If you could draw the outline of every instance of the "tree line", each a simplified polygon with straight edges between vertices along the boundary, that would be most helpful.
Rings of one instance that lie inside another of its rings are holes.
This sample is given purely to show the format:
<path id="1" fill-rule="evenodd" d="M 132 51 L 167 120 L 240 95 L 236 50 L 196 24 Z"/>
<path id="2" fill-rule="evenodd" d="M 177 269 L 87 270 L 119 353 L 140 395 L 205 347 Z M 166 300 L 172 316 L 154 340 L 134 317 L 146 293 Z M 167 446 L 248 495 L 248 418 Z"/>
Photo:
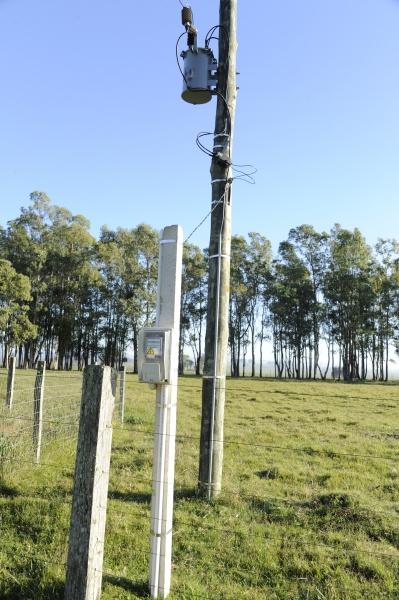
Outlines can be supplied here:
<path id="1" fill-rule="evenodd" d="M 272 352 L 275 376 L 300 379 L 326 378 L 331 375 L 346 380 L 389 380 L 390 348 L 399 348 L 399 244 L 394 240 L 380 240 L 372 249 L 358 229 L 351 231 L 335 225 L 329 233 L 316 231 L 310 224 L 292 228 L 274 256 L 268 239 L 258 233 L 232 237 L 229 326 L 230 367 L 232 376 L 264 376 L 264 354 Z M 137 349 L 139 328 L 154 323 L 156 294 L 159 233 L 147 224 L 130 229 L 120 228 L 114 231 L 103 227 L 97 240 L 91 235 L 88 220 L 52 203 L 44 193 L 33 192 L 27 207 L 4 227 L 0 227 L 0 358 L 4 367 L 11 353 L 16 355 L 19 366 L 34 367 L 43 358 L 49 367 L 68 370 L 99 362 L 120 368 L 129 353 L 133 353 L 133 369 L 137 373 Z M 207 300 L 207 253 L 195 245 L 184 244 L 179 367 L 181 374 L 190 362 L 196 373 L 201 374 Z"/>

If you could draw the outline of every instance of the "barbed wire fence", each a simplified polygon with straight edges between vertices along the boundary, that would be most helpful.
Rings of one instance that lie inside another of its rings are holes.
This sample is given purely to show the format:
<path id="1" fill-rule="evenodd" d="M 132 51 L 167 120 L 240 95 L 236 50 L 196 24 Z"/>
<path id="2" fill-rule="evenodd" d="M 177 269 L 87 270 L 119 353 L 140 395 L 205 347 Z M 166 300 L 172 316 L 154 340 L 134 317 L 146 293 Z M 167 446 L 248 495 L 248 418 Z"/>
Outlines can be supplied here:
<path id="1" fill-rule="evenodd" d="M 0 370 L 0 422 L 1 426 L 0 435 L 4 445 L 9 447 L 9 455 L 5 451 L 2 457 L 6 463 L 10 461 L 14 463 L 29 461 L 34 453 L 34 426 L 37 419 L 37 408 L 35 408 L 35 399 L 42 391 L 41 424 L 41 445 L 43 456 L 46 461 L 46 448 L 54 449 L 55 444 L 63 444 L 68 441 L 72 443 L 72 455 L 78 432 L 82 387 L 82 372 L 73 371 L 69 372 L 46 371 L 39 379 L 37 375 L 41 373 L 40 369 L 17 369 L 13 385 L 11 407 L 6 401 L 11 392 L 7 388 L 7 370 Z M 123 421 L 124 403 L 124 385 L 125 369 L 119 373 L 119 383 L 115 400 L 115 418 Z"/>
<path id="2" fill-rule="evenodd" d="M 46 449 L 53 446 L 55 442 L 62 443 L 66 440 L 75 440 L 77 435 L 80 405 L 82 380 L 82 374 L 74 372 L 66 374 L 48 371 L 40 375 L 41 370 L 21 370 L 17 368 L 12 393 L 12 404 L 7 406 L 7 397 L 10 393 L 6 386 L 6 377 L 3 373 L 0 377 L 2 396 L 0 413 L 1 429 L 1 435 L 5 445 L 9 446 L 10 460 L 14 463 L 28 460 L 34 456 L 34 429 L 39 417 L 41 422 L 41 445 L 42 451 L 46 456 Z M 39 414 L 35 402 L 42 393 L 41 415 Z"/>
<path id="3" fill-rule="evenodd" d="M 47 592 L 50 598 L 63 597 L 63 586 L 68 546 L 71 507 L 82 392 L 83 373 L 78 371 L 53 371 L 44 369 L 40 362 L 37 369 L 15 369 L 15 359 L 10 361 L 10 369 L 0 369 L 0 490 L 1 512 L 0 529 L 8 533 L 7 527 L 13 524 L 17 512 L 21 527 L 13 532 L 18 552 L 10 546 L 6 548 L 0 560 L 0 597 L 28 597 L 35 585 L 31 578 L 15 575 L 31 571 L 30 565 L 35 564 L 37 572 L 48 573 L 51 583 Z M 114 413 L 116 422 L 121 423 L 123 419 L 124 401 L 124 371 L 118 377 Z M 31 518 L 38 520 L 37 530 L 52 532 L 51 539 L 45 547 L 31 538 Z M 31 511 L 35 514 L 25 520 L 25 514 Z M 39 597 L 39 588 L 34 592 Z"/>
<path id="4" fill-rule="evenodd" d="M 328 439 L 323 448 L 315 437 L 303 446 L 293 440 L 284 444 L 253 441 L 250 427 L 240 439 L 227 434 L 223 443 L 230 468 L 221 498 L 210 505 L 196 496 L 199 437 L 197 433 L 201 390 L 198 380 L 186 384 L 184 380 L 178 387 L 181 402 L 190 408 L 193 423 L 181 422 L 176 437 L 176 457 L 173 582 L 172 597 L 207 599 L 224 598 L 260 598 L 268 577 L 263 562 L 269 548 L 277 548 L 281 569 L 291 552 L 299 550 L 309 558 L 320 555 L 331 564 L 341 562 L 350 566 L 357 557 L 385 565 L 396 573 L 399 567 L 398 512 L 395 497 L 383 502 L 371 497 L 366 506 L 351 504 L 344 494 L 335 497 L 319 494 L 310 485 L 305 496 L 273 496 L 267 489 L 260 493 L 247 488 L 248 482 L 244 467 L 247 456 L 257 455 L 259 464 L 270 465 L 256 474 L 259 480 L 272 481 L 276 476 L 274 464 L 276 457 L 287 455 L 309 462 L 328 457 L 333 468 L 344 468 L 346 464 L 354 464 L 365 472 L 377 463 L 394 466 L 399 458 L 394 438 L 384 451 L 362 451 L 333 447 Z M 116 388 L 110 482 L 108 497 L 104 564 L 102 572 L 107 598 L 117 598 L 121 588 L 137 598 L 146 596 L 149 564 L 150 508 L 152 484 L 151 467 L 155 434 L 153 418 L 155 392 L 129 374 L 126 378 L 126 391 Z M 61 591 L 65 570 L 74 454 L 76 447 L 82 379 L 81 373 L 47 373 L 44 386 L 42 455 L 40 465 L 36 466 L 70 478 L 57 501 L 62 504 L 63 528 L 59 536 L 57 554 L 42 556 L 42 563 L 55 575 Z M 12 464 L 22 466 L 32 460 L 32 416 L 36 373 L 16 373 L 12 415 L 6 409 L 6 375 L 0 371 L 0 394 L 4 401 L 0 417 L 2 425 L 1 439 L 12 439 Z M 316 531 L 311 528 L 304 532 L 302 516 L 330 510 L 337 520 L 348 518 L 354 522 L 374 520 L 378 525 L 366 545 L 362 536 L 345 537 L 343 530 Z M 267 390 L 246 383 L 246 387 L 230 382 L 227 387 L 227 401 L 233 392 L 240 394 L 248 393 L 259 402 L 270 402 Z M 202 553 L 210 544 L 220 555 L 220 570 Z M 311 573 L 298 570 L 299 585 L 311 587 L 314 583 Z M 218 576 L 224 578 L 227 592 L 219 597 L 214 585 Z M 62 450 L 72 459 L 59 464 L 55 459 L 60 443 Z M 238 518 L 244 504 L 252 510 L 252 520 Z M 236 549 L 235 560 L 228 554 L 223 562 L 224 550 L 230 546 Z M 334 398 L 350 405 L 351 397 Z M 296 400 L 289 391 L 285 393 L 288 402 Z M 333 401 L 326 396 L 322 400 L 315 394 L 319 403 Z M 35 558 L 35 547 L 25 552 Z M 229 597 L 229 580 L 234 589 Z M 291 524 L 284 534 L 284 523 Z M 383 524 L 387 519 L 392 531 Z"/>

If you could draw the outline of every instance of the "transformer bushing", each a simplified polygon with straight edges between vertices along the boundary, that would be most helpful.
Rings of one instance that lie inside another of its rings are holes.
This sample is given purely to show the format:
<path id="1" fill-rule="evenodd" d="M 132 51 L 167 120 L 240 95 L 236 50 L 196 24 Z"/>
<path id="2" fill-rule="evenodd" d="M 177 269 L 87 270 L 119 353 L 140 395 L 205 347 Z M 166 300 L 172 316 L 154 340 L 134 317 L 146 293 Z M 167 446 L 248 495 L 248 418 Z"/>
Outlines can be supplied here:
<path id="1" fill-rule="evenodd" d="M 181 55 L 184 61 L 184 71 L 182 98 L 187 102 L 193 104 L 203 104 L 209 102 L 212 96 L 212 88 L 216 86 L 218 81 L 217 76 L 217 62 L 210 48 L 190 48 L 183 51 Z"/>

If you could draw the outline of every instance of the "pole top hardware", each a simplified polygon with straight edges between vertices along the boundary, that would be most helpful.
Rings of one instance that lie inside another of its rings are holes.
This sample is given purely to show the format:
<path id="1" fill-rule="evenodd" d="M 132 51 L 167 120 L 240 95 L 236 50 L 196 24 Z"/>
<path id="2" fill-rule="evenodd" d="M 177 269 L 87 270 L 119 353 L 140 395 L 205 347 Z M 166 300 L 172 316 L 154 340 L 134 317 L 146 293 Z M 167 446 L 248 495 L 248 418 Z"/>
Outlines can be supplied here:
<path id="1" fill-rule="evenodd" d="M 194 19 L 191 7 L 187 6 L 182 8 L 182 23 L 187 32 L 187 44 L 188 48 L 181 53 L 184 63 L 183 72 L 183 84 L 182 99 L 187 102 L 193 104 L 203 104 L 209 102 L 211 99 L 218 81 L 217 73 L 218 65 L 212 51 L 206 44 L 204 48 L 198 48 L 197 43 L 197 36 L 198 32 L 193 22 Z"/>

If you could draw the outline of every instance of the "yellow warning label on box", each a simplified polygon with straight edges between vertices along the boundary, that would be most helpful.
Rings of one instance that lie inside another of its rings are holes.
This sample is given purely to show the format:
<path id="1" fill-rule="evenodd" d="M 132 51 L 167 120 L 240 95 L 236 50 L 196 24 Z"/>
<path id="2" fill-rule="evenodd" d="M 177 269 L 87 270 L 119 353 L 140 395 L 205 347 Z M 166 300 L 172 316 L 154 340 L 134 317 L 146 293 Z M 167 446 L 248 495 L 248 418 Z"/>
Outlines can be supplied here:
<path id="1" fill-rule="evenodd" d="M 150 357 L 154 357 L 155 355 L 155 349 L 151 347 L 149 347 L 148 349 L 147 347 L 146 355 Z"/>

